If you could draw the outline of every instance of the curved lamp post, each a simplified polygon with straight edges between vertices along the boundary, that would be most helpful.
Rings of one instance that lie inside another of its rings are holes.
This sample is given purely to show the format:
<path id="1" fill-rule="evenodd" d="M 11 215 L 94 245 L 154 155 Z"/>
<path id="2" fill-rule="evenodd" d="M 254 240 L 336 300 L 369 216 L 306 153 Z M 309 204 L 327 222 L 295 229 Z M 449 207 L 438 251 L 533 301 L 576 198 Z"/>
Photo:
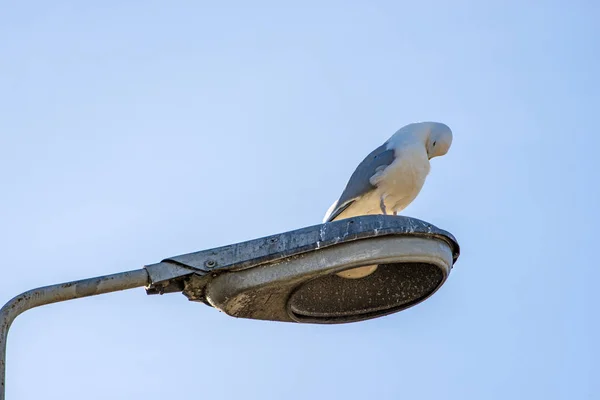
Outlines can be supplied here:
<path id="1" fill-rule="evenodd" d="M 0 311 L 0 400 L 5 400 L 5 376 L 6 340 L 11 323 L 18 315 L 27 310 L 42 305 L 144 286 L 148 295 L 181 292 L 190 300 L 202 302 L 235 317 L 289 322 L 330 324 L 354 322 L 378 317 L 406 309 L 428 298 L 443 285 L 459 255 L 459 244 L 451 234 L 423 221 L 407 217 L 381 215 L 357 217 L 314 226 L 231 245 L 169 258 L 141 269 L 33 289 L 13 298 Z M 346 279 L 335 275 L 339 271 L 374 264 L 379 265 L 374 273 L 361 279 Z"/>

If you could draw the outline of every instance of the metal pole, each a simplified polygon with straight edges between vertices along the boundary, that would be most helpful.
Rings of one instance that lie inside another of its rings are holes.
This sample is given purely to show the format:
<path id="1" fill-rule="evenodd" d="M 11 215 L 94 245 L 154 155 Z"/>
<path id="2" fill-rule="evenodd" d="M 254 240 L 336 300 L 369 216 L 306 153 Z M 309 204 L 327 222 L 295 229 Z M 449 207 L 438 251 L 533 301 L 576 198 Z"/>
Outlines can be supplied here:
<path id="1" fill-rule="evenodd" d="M 9 328 L 16 317 L 28 309 L 44 305 L 73 299 L 140 287 L 147 286 L 149 282 L 149 277 L 146 269 L 139 269 L 115 274 L 97 277 L 33 289 L 16 296 L 4 305 L 0 311 L 0 400 L 5 400 L 6 345 Z"/>

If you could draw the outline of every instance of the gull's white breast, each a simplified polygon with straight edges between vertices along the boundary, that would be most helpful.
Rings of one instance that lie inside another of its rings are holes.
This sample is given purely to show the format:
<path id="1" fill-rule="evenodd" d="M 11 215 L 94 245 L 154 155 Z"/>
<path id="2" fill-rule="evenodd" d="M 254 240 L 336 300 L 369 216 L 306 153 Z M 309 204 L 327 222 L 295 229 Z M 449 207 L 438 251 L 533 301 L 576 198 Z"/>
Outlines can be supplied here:
<path id="1" fill-rule="evenodd" d="M 395 159 L 388 167 L 377 173 L 370 181 L 375 186 L 375 190 L 370 191 L 352 204 L 337 217 L 338 220 L 362 215 L 382 214 L 380 203 L 383 197 L 387 215 L 395 211 L 399 212 L 408 206 L 420 193 L 430 169 L 429 159 L 423 145 L 411 147 L 404 147 L 396 153 Z M 337 205 L 335 201 L 326 214 L 325 220 Z"/>
<path id="2" fill-rule="evenodd" d="M 388 213 L 399 212 L 408 206 L 417 196 L 420 192 L 430 171 L 430 162 L 425 148 L 421 145 L 407 148 L 397 151 L 395 159 L 393 163 L 381 172 L 381 175 L 373 178 L 372 181 L 376 187 L 378 201 L 382 196 Z"/>

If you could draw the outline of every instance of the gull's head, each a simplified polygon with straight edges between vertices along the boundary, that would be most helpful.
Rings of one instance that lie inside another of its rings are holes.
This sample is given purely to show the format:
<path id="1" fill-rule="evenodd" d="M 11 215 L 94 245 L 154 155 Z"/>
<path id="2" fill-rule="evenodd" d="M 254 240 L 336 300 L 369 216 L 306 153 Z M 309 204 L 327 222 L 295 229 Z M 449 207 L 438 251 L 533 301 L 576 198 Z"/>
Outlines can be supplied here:
<path id="1" fill-rule="evenodd" d="M 451 145 L 453 137 L 451 129 L 445 124 L 437 122 L 418 122 L 406 125 L 395 133 L 389 140 L 390 144 L 394 147 L 399 146 L 411 146 L 415 144 L 424 145 L 429 159 L 436 157 L 445 155 L 448 151 Z"/>
<path id="2" fill-rule="evenodd" d="M 448 151 L 451 145 L 453 137 L 451 129 L 446 125 L 442 123 L 432 122 L 424 122 L 422 128 L 425 132 L 425 143 L 427 152 L 429 159 L 436 157 L 445 155 Z"/>

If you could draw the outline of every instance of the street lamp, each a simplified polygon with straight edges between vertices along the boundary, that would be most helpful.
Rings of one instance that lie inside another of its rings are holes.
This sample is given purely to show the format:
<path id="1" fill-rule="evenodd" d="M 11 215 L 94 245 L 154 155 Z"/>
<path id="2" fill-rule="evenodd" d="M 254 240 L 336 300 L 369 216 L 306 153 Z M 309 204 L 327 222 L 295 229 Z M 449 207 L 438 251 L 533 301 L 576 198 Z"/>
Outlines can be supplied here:
<path id="1" fill-rule="evenodd" d="M 5 400 L 5 363 L 7 334 L 13 320 L 24 311 L 42 305 L 144 286 L 148 295 L 181 292 L 190 300 L 202 302 L 235 317 L 288 322 L 330 324 L 354 322 L 378 317 L 406 309 L 428 298 L 444 284 L 459 254 L 459 244 L 451 234 L 423 221 L 407 217 L 381 215 L 355 217 L 226 246 L 169 258 L 141 269 L 33 289 L 13 298 L 0 311 L 0 400 Z M 346 279 L 336 274 L 341 271 L 375 263 L 378 267 L 372 274 L 360 279 Z"/>

